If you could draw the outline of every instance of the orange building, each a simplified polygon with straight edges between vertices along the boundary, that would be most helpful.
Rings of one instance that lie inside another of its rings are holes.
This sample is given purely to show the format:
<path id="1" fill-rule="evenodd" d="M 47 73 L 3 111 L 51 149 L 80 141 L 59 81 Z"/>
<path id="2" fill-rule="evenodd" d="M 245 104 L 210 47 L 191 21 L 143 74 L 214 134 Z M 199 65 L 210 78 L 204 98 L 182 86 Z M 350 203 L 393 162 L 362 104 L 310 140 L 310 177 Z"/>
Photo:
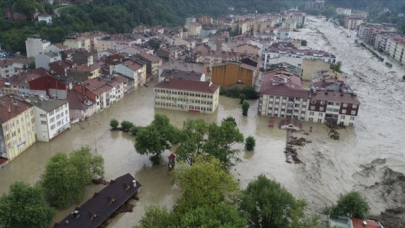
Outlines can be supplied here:
<path id="1" fill-rule="evenodd" d="M 244 63 L 239 64 L 237 63 L 225 63 L 223 64 L 219 64 L 212 67 L 212 83 L 227 87 L 236 84 L 239 80 L 245 85 L 249 86 L 253 86 L 256 78 L 258 74 L 258 68 Z"/>
<path id="2" fill-rule="evenodd" d="M 199 22 L 204 25 L 208 25 L 213 24 L 213 18 L 212 18 L 208 16 L 202 16 L 198 18 L 198 22 Z"/>

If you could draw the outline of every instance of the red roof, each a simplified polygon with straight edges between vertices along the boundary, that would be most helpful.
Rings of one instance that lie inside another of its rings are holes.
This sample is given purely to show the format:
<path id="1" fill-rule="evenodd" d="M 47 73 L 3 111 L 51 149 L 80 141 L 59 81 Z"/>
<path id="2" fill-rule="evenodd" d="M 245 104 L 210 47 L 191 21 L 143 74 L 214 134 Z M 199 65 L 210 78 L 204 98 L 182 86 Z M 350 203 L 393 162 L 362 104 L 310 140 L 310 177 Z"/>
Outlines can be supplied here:
<path id="1" fill-rule="evenodd" d="M 365 220 L 357 218 L 351 218 L 353 224 L 353 228 L 381 228 L 381 227 L 376 221 L 370 220 Z M 363 221 L 366 221 L 367 223 L 367 225 L 365 226 L 363 226 Z"/>
<path id="2" fill-rule="evenodd" d="M 308 99 L 309 97 L 309 91 L 303 89 L 301 83 L 300 78 L 293 74 L 283 70 L 277 70 L 263 75 L 263 81 L 260 90 L 260 94 L 264 94 L 289 97 L 303 98 Z"/>
<path id="3" fill-rule="evenodd" d="M 21 114 L 28 109 L 32 107 L 32 105 L 28 103 L 6 96 L 4 96 L 0 98 L 0 100 L 3 104 L 4 105 L 0 105 L 0 114 L 1 112 L 0 119 L 0 124 L 4 123 L 17 116 Z"/>
<path id="4" fill-rule="evenodd" d="M 213 84 L 209 82 L 194 81 L 190 80 L 176 79 L 168 79 L 170 80 L 165 80 L 155 85 L 155 88 L 171 89 L 176 90 L 181 90 L 197 92 L 208 93 L 212 94 L 216 92 L 219 88 L 219 85 Z"/>

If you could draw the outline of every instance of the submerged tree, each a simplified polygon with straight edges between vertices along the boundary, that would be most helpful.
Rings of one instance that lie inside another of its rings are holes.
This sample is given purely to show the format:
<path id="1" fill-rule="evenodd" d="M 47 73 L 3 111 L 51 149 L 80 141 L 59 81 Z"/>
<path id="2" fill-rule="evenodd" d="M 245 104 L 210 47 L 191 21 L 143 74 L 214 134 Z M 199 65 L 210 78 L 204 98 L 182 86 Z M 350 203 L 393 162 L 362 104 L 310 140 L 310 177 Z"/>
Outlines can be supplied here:
<path id="1" fill-rule="evenodd" d="M 172 144 L 178 143 L 178 130 L 173 126 L 172 126 L 168 117 L 160 114 L 156 114 L 154 119 L 150 125 L 146 127 L 141 129 L 137 132 L 137 136 L 135 144 L 135 148 L 138 153 L 142 155 L 146 154 L 150 156 L 150 160 L 154 163 L 159 163 L 161 155 L 165 150 L 170 149 Z"/>
<path id="2" fill-rule="evenodd" d="M 1 196 L 0 199 L 0 226 L 6 228 L 17 228 L 30 227 L 47 228 L 53 217 L 57 212 L 46 203 L 43 192 L 40 186 L 38 185 L 31 186 L 25 183 L 19 182 L 15 182 L 10 187 L 10 192 Z"/>
<path id="3" fill-rule="evenodd" d="M 110 122 L 110 124 L 111 128 L 115 130 L 116 129 L 118 128 L 119 124 L 118 120 L 114 119 L 113 118 Z"/>
<path id="4" fill-rule="evenodd" d="M 246 138 L 245 145 L 245 149 L 249 151 L 255 150 L 254 149 L 256 145 L 256 141 L 254 137 L 253 136 L 249 136 Z"/>
<path id="5" fill-rule="evenodd" d="M 370 208 L 367 202 L 363 196 L 358 192 L 357 192 L 352 191 L 345 195 L 341 195 L 338 201 L 337 200 L 337 205 L 333 205 L 331 208 L 327 208 L 326 212 L 332 216 L 333 217 L 343 216 L 347 216 L 359 218 L 364 219 L 366 218 L 369 212 Z"/>
<path id="6" fill-rule="evenodd" d="M 247 116 L 248 114 L 248 112 L 250 105 L 248 102 L 244 101 L 242 105 L 242 112 L 243 116 Z"/>

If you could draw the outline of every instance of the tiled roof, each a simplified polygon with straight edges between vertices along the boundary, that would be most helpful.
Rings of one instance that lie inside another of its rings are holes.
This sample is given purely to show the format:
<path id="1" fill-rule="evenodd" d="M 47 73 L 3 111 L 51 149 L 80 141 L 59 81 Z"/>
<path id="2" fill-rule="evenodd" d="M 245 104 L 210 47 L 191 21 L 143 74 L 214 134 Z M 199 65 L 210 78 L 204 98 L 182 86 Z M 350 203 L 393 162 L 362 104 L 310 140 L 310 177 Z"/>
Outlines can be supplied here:
<path id="1" fill-rule="evenodd" d="M 299 77 L 289 72 L 282 70 L 277 70 L 263 75 L 262 84 L 260 90 L 260 94 L 274 95 L 279 96 L 292 97 L 309 99 L 309 91 L 302 89 L 301 81 Z"/>
<path id="2" fill-rule="evenodd" d="M 76 110 L 84 110 L 91 106 L 84 103 L 85 99 L 89 100 L 94 103 L 95 101 L 85 97 L 84 95 L 75 90 L 70 90 L 67 98 L 69 103 L 69 109 Z"/>
<path id="3" fill-rule="evenodd" d="M 187 71 L 174 70 L 166 69 L 161 73 L 160 77 L 162 77 L 174 79 L 183 79 L 187 80 L 200 81 L 202 74 L 203 73 L 191 71 Z"/>
<path id="4" fill-rule="evenodd" d="M 153 55 L 151 55 L 145 52 L 141 52 L 139 55 L 148 60 L 152 62 L 158 62 L 162 60 L 158 57 Z"/>
<path id="5" fill-rule="evenodd" d="M 6 59 L 2 60 L 0 60 L 0 67 L 12 65 L 13 63 L 13 62 Z"/>
<path id="6" fill-rule="evenodd" d="M 178 90 L 191 91 L 195 92 L 208 93 L 212 94 L 216 92 L 219 88 L 219 85 L 213 84 L 209 82 L 194 81 L 190 80 L 174 79 L 169 79 L 161 82 L 155 85 L 155 88 L 169 89 Z"/>
<path id="7" fill-rule="evenodd" d="M 0 97 L 1 104 L 0 105 L 0 114 L 1 112 L 0 119 L 0 124 L 2 124 L 15 117 L 19 115 L 28 109 L 32 107 L 32 105 L 22 101 L 18 100 L 15 99 L 8 96 L 2 96 L 4 97 Z M 9 106 L 10 108 L 10 113 L 8 110 Z M 16 104 L 18 105 L 13 105 Z"/>
<path id="8" fill-rule="evenodd" d="M 312 97 L 311 98 L 312 100 L 327 101 L 344 103 L 353 104 L 359 105 L 360 103 L 357 97 L 352 95 L 351 94 L 327 91 L 319 91 L 315 94 L 316 93 L 312 93 Z"/>
<path id="9" fill-rule="evenodd" d="M 122 63 L 121 64 L 129 68 L 134 71 L 136 71 L 142 68 L 143 66 L 134 61 L 130 60 L 128 60 Z"/>

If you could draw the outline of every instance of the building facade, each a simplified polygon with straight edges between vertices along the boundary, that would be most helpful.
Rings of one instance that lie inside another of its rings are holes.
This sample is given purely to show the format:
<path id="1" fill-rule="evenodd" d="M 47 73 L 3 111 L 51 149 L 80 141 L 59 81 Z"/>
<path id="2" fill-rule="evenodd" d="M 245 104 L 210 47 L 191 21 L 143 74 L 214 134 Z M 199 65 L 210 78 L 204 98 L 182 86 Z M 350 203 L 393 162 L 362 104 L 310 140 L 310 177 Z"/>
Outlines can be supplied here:
<path id="1" fill-rule="evenodd" d="M 344 27 L 348 29 L 349 29 L 353 30 L 358 28 L 363 22 L 364 24 L 365 19 L 363 17 L 354 15 L 349 16 L 345 17 Z"/>
<path id="2" fill-rule="evenodd" d="M 37 55 L 44 52 L 47 47 L 51 44 L 49 41 L 41 40 L 43 39 L 36 37 L 32 37 L 34 38 L 27 38 L 26 42 L 25 40 L 26 48 L 27 58 L 35 57 Z"/>
<path id="3" fill-rule="evenodd" d="M 6 59 L 2 60 L 0 60 L 0 78 L 7 78 L 14 75 L 15 74 L 15 70 L 14 67 L 13 62 L 10 61 Z"/>
<path id="4" fill-rule="evenodd" d="M 225 64 L 219 64 L 212 67 L 212 74 L 211 79 L 213 83 L 223 86 L 228 87 L 240 82 L 247 86 L 253 86 L 258 75 L 258 71 L 257 67 L 242 63 L 243 64 L 235 63 L 227 63 Z"/>
<path id="5" fill-rule="evenodd" d="M 10 161 L 15 158 L 27 149 L 33 144 L 37 141 L 36 136 L 36 126 L 33 106 L 23 101 L 18 100 L 7 96 L 0 97 L 0 157 L 6 158 Z"/>
<path id="6" fill-rule="evenodd" d="M 194 81 L 177 79 L 167 79 L 155 85 L 154 96 L 155 94 L 155 108 L 159 108 L 191 112 L 195 113 L 212 114 L 217 109 L 219 102 L 219 85 L 216 85 L 209 82 Z"/>

